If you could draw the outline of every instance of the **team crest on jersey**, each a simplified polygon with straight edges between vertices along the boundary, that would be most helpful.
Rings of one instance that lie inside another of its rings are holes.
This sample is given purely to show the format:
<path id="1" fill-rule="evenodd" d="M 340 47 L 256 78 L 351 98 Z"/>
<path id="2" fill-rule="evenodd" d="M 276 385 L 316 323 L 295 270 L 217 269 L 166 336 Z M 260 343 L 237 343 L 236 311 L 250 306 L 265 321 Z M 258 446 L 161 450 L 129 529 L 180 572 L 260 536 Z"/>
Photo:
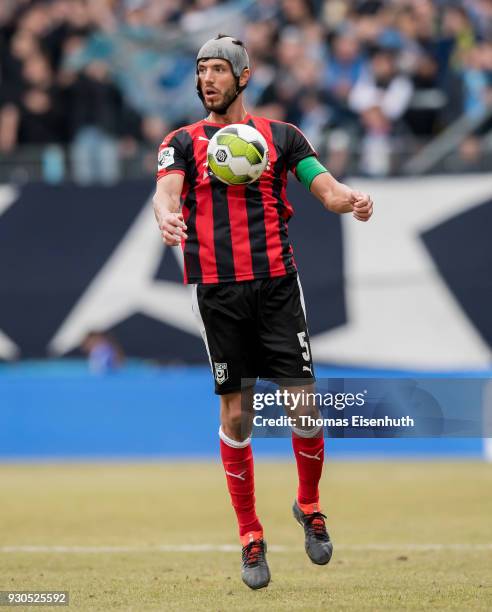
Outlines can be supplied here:
<path id="1" fill-rule="evenodd" d="M 215 370 L 215 378 L 216 382 L 220 385 L 224 383 L 228 378 L 228 368 L 227 363 L 220 363 L 214 362 Z"/>
<path id="2" fill-rule="evenodd" d="M 174 163 L 174 147 L 165 147 L 159 152 L 158 161 L 158 169 L 160 170 L 166 168 Z"/>

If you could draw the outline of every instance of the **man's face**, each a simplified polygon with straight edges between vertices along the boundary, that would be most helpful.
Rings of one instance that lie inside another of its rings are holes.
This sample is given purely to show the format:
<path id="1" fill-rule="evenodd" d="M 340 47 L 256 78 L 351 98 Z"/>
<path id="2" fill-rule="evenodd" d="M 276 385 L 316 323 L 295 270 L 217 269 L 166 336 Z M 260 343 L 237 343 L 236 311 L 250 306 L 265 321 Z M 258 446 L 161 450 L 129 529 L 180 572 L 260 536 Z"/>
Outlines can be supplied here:
<path id="1" fill-rule="evenodd" d="M 225 113 L 227 109 L 235 97 L 237 89 L 236 80 L 230 65 L 226 60 L 218 59 L 210 59 L 206 60 L 201 60 L 198 64 L 198 72 L 199 86 L 203 95 L 205 108 L 210 112 Z"/>
<path id="2" fill-rule="evenodd" d="M 390 53 L 382 51 L 384 52 L 379 52 L 374 55 L 372 61 L 372 65 L 373 71 L 377 79 L 389 79 L 394 75 L 395 71 L 395 63 L 393 57 Z"/>

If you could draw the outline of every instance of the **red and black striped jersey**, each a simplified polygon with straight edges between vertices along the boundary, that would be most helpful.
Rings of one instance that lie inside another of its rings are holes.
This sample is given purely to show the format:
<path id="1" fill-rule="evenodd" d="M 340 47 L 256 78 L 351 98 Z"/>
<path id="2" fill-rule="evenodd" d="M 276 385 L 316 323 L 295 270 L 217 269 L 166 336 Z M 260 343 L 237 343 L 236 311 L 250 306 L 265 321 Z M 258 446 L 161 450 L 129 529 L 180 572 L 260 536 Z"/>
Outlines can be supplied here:
<path id="1" fill-rule="evenodd" d="M 287 224 L 293 213 L 293 208 L 286 196 L 287 176 L 289 170 L 295 172 L 296 165 L 303 159 L 316 153 L 301 131 L 291 124 L 248 115 L 243 122 L 256 128 L 265 137 L 269 151 L 269 163 L 259 180 L 247 185 L 230 186 L 221 182 L 208 170 L 207 149 L 209 139 L 223 126 L 203 120 L 170 133 L 164 140 L 159 149 L 158 179 L 170 173 L 182 173 L 185 178 L 182 194 L 182 210 L 187 229 L 188 238 L 182 242 L 184 257 L 184 283 L 211 283 L 252 280 L 286 275 L 296 270 L 292 247 L 289 241 Z"/>

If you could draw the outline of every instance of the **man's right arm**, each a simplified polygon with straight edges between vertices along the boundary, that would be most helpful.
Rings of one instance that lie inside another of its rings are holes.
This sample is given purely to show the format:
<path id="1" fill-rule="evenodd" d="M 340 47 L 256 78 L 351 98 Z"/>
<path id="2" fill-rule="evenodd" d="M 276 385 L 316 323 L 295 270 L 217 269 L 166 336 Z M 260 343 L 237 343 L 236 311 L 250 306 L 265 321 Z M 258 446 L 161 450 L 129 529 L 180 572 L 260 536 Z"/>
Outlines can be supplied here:
<path id="1" fill-rule="evenodd" d="M 181 199 L 181 194 L 184 182 L 184 176 L 180 173 L 170 173 L 161 177 L 157 182 L 156 192 L 153 198 L 154 213 L 164 242 L 167 246 L 177 246 L 188 237 L 185 232 L 187 228 L 184 222 L 183 216 L 180 211 Z"/>

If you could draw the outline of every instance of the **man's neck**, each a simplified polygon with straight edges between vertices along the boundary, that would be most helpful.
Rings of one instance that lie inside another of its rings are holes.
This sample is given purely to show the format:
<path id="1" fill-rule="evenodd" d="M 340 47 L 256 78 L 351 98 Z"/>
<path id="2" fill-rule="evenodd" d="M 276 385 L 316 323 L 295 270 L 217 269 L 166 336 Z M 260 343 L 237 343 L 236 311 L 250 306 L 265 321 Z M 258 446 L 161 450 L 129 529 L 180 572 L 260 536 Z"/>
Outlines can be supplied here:
<path id="1" fill-rule="evenodd" d="M 226 114 L 218 114 L 211 111 L 207 119 L 208 122 L 224 125 L 243 122 L 246 116 L 247 116 L 247 112 L 242 104 L 238 104 L 237 106 L 233 103 L 229 108 Z"/>

